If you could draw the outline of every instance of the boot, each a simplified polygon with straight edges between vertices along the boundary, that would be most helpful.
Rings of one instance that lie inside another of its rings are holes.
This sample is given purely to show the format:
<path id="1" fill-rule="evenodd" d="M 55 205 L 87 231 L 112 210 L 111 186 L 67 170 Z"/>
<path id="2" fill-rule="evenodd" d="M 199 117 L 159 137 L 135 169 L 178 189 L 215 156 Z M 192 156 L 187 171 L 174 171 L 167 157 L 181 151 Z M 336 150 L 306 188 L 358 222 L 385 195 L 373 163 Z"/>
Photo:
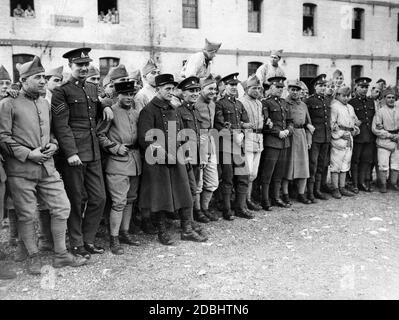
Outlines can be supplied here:
<path id="1" fill-rule="evenodd" d="M 304 204 L 311 204 L 312 202 L 311 200 L 306 198 L 304 194 L 298 194 L 298 201 Z"/>
<path id="2" fill-rule="evenodd" d="M 88 260 L 82 257 L 77 257 L 73 255 L 68 252 L 66 252 L 62 254 L 56 254 L 53 260 L 53 267 L 56 268 L 60 268 L 69 266 L 72 267 L 79 267 L 85 265 L 86 265 Z"/>
<path id="3" fill-rule="evenodd" d="M 10 209 L 8 210 L 9 226 L 9 245 L 12 247 L 17 247 L 18 243 L 18 235 L 17 220 L 17 216 L 15 210 L 16 209 Z"/>
<path id="4" fill-rule="evenodd" d="M 199 209 L 193 209 L 194 220 L 203 223 L 209 223 L 210 221 L 208 217 L 204 215 L 204 213 Z"/>
<path id="5" fill-rule="evenodd" d="M 397 184 L 398 180 L 399 171 L 397 170 L 391 170 L 391 186 L 393 190 L 398 191 L 399 191 L 399 188 Z"/>
<path id="6" fill-rule="evenodd" d="M 351 174 L 352 180 L 352 184 L 351 191 L 356 194 L 360 193 L 359 192 L 358 186 L 359 174 L 358 169 L 358 165 L 353 165 L 353 163 L 352 162 Z"/>
<path id="7" fill-rule="evenodd" d="M 26 248 L 22 240 L 18 240 L 17 244 L 17 248 L 14 257 L 14 261 L 16 262 L 20 262 L 25 261 L 28 257 L 28 253 Z"/>
<path id="8" fill-rule="evenodd" d="M 191 223 L 189 220 L 184 220 L 186 221 L 182 221 L 182 227 L 181 240 L 197 242 L 205 242 L 207 239 L 201 236 L 192 228 Z"/>
<path id="9" fill-rule="evenodd" d="M 287 208 L 291 206 L 287 204 L 280 198 L 280 194 L 281 184 L 280 182 L 274 182 L 274 196 L 272 199 L 272 204 L 278 206 L 278 207 Z"/>
<path id="10" fill-rule="evenodd" d="M 292 202 L 290 201 L 289 194 L 283 194 L 282 197 L 283 202 L 287 205 L 290 206 L 292 205 Z"/>
<path id="11" fill-rule="evenodd" d="M 321 180 L 316 180 L 315 185 L 314 196 L 318 199 L 324 200 L 328 200 L 328 198 L 325 194 L 320 191 L 321 184 Z"/>
<path id="12" fill-rule="evenodd" d="M 14 270 L 11 269 L 7 267 L 4 263 L 0 263 L 0 280 L 9 280 L 13 279 L 17 277 L 17 275 Z"/>
<path id="13" fill-rule="evenodd" d="M 245 206 L 246 199 L 247 195 L 244 193 L 236 193 L 235 210 L 236 216 L 239 217 L 247 219 L 252 219 L 255 217 L 254 216 L 250 211 L 249 212 Z"/>
<path id="14" fill-rule="evenodd" d="M 140 246 L 140 242 L 136 240 L 129 234 L 127 230 L 126 231 L 122 231 L 122 229 L 119 234 L 119 241 L 122 243 L 134 246 Z"/>
<path id="15" fill-rule="evenodd" d="M 223 194 L 223 218 L 226 220 L 230 221 L 234 220 L 234 214 L 232 210 L 231 209 L 231 194 L 227 193 L 225 194 Z"/>
<path id="16" fill-rule="evenodd" d="M 380 187 L 379 188 L 380 193 L 387 193 L 387 171 L 384 171 L 380 170 L 378 174 L 379 184 Z"/>
<path id="17" fill-rule="evenodd" d="M 141 229 L 142 229 L 144 233 L 153 235 L 158 233 L 158 232 L 152 223 L 150 218 L 142 218 L 141 225 Z"/>
<path id="18" fill-rule="evenodd" d="M 314 182 L 313 182 L 309 180 L 308 179 L 307 186 L 307 197 L 311 202 L 312 203 L 317 203 L 317 201 L 314 196 Z"/>
<path id="19" fill-rule="evenodd" d="M 348 197 L 352 197 L 356 195 L 355 194 L 345 188 L 340 188 L 339 191 L 340 192 L 342 196 Z"/>
<path id="20" fill-rule="evenodd" d="M 53 251 L 54 247 L 52 239 L 51 228 L 51 219 L 49 210 L 40 210 L 39 213 L 39 223 L 40 233 L 38 243 L 38 247 L 40 251 Z"/>
<path id="21" fill-rule="evenodd" d="M 27 268 L 29 274 L 34 275 L 39 275 L 41 274 L 42 262 L 39 253 L 34 253 L 28 257 Z"/>
<path id="22" fill-rule="evenodd" d="M 272 207 L 269 200 L 269 184 L 262 184 L 262 200 L 261 205 L 263 210 L 267 211 L 271 211 L 272 209 Z"/>
<path id="23" fill-rule="evenodd" d="M 120 255 L 124 254 L 124 250 L 120 244 L 118 236 L 112 236 L 111 234 L 110 239 L 110 249 L 112 253 L 116 255 Z"/>
<path id="24" fill-rule="evenodd" d="M 358 189 L 361 191 L 367 192 L 371 192 L 370 191 L 365 181 L 367 175 L 369 170 L 368 171 L 368 166 L 365 166 L 364 164 L 360 166 L 359 179 Z"/>
<path id="25" fill-rule="evenodd" d="M 204 215 L 208 217 L 210 221 L 218 221 L 219 219 L 218 215 L 214 212 L 208 209 L 202 209 L 202 210 L 204 214 Z"/>
<path id="26" fill-rule="evenodd" d="M 194 221 L 191 221 L 191 225 L 193 230 L 202 237 L 206 239 L 207 240 L 208 240 L 208 236 L 204 229 L 200 226 L 200 224 Z"/>
<path id="27" fill-rule="evenodd" d="M 260 211 L 262 208 L 251 200 L 252 190 L 252 186 L 253 186 L 252 182 L 249 182 L 248 184 L 248 188 L 246 200 L 246 204 L 249 210 L 256 211 Z"/>
<path id="28" fill-rule="evenodd" d="M 157 219 L 158 237 L 159 241 L 164 245 L 172 245 L 174 242 L 171 237 L 171 236 L 166 230 L 166 217 L 164 213 L 158 212 L 157 215 L 158 215 Z"/>
<path id="29" fill-rule="evenodd" d="M 340 194 L 340 190 L 341 189 L 337 188 L 333 190 L 332 197 L 336 199 L 341 199 L 342 197 L 341 192 Z"/>

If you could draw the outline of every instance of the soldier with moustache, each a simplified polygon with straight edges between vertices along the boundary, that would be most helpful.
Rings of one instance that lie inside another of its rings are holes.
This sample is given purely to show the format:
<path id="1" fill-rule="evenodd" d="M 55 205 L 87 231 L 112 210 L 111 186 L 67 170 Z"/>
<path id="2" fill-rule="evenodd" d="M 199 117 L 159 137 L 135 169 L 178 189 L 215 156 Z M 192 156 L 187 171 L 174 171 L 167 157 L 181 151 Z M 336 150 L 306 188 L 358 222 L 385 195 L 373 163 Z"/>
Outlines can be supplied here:
<path id="1" fill-rule="evenodd" d="M 71 75 L 67 82 L 54 90 L 52 98 L 52 121 L 54 132 L 60 146 L 60 156 L 59 165 L 68 197 L 71 203 L 71 212 L 68 222 L 68 228 L 72 254 L 88 258 L 92 254 L 104 254 L 104 249 L 95 245 L 95 237 L 104 210 L 105 200 L 105 190 L 102 170 L 100 148 L 96 133 L 97 121 L 102 117 L 111 120 L 113 116 L 112 110 L 108 108 L 103 108 L 98 98 L 98 89 L 96 85 L 86 82 L 89 64 L 92 60 L 89 56 L 90 48 L 79 48 L 66 53 L 62 56 L 68 60 L 71 71 Z M 83 217 L 82 204 L 87 195 L 87 204 Z"/>
<path id="2" fill-rule="evenodd" d="M 234 214 L 231 208 L 231 198 L 234 187 L 235 193 L 235 212 L 236 216 L 248 219 L 253 219 L 254 215 L 246 209 L 246 200 L 248 189 L 248 171 L 245 162 L 245 150 L 243 144 L 244 135 L 243 130 L 247 129 L 251 129 L 253 125 L 249 121 L 248 115 L 242 103 L 236 99 L 238 79 L 237 80 L 238 73 L 233 73 L 219 80 L 226 85 L 226 95 L 221 99 L 216 102 L 215 123 L 215 128 L 218 130 L 221 137 L 219 144 L 220 148 L 219 159 L 219 163 L 221 163 L 222 177 L 222 181 L 220 185 L 223 197 L 223 217 L 227 220 L 234 220 Z"/>
<path id="3" fill-rule="evenodd" d="M 356 95 L 348 103 L 353 106 L 356 116 L 361 123 L 360 128 L 360 134 L 354 137 L 354 146 L 351 164 L 352 186 L 352 191 L 357 194 L 359 190 L 368 192 L 372 192 L 370 177 L 370 169 L 374 159 L 374 155 L 376 151 L 375 136 L 372 130 L 372 123 L 375 113 L 375 104 L 372 98 L 367 97 L 367 93 L 371 79 L 366 77 L 360 77 L 355 80 L 356 88 Z"/>
<path id="4" fill-rule="evenodd" d="M 326 82 L 326 74 L 321 74 L 312 80 L 311 84 L 314 90 L 314 94 L 311 95 L 304 101 L 307 106 L 312 124 L 315 128 L 315 130 L 312 136 L 312 145 L 309 151 L 309 167 L 310 175 L 307 184 L 308 199 L 314 203 L 316 202 L 315 197 L 322 200 L 328 200 L 328 198 L 325 194 L 321 192 L 321 188 L 323 173 L 329 161 L 329 155 L 331 136 L 331 131 L 330 122 L 331 116 L 330 101 L 325 98 Z"/>
<path id="5" fill-rule="evenodd" d="M 269 97 L 262 101 L 264 119 L 269 119 L 273 124 L 272 128 L 265 124 L 263 128 L 264 156 L 262 160 L 263 166 L 261 174 L 262 190 L 262 208 L 267 211 L 271 211 L 272 205 L 276 205 L 280 207 L 287 208 L 291 205 L 288 199 L 281 199 L 281 192 L 282 180 L 286 173 L 289 158 L 290 138 L 293 133 L 293 127 L 286 101 L 280 97 L 283 92 L 285 77 L 273 77 L 266 79 L 270 84 Z M 272 204 L 269 199 L 269 190 L 271 182 L 273 185 L 273 191 Z"/>

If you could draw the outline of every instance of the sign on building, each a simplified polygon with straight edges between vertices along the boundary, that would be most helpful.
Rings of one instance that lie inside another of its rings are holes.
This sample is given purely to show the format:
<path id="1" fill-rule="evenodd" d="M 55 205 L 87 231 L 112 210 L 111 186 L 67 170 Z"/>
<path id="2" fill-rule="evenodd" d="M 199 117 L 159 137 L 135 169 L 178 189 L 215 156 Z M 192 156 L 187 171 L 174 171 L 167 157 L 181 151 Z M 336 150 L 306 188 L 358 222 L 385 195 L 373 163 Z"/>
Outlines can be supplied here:
<path id="1" fill-rule="evenodd" d="M 83 27 L 83 17 L 68 16 L 60 15 L 53 15 L 52 17 L 54 25 L 56 26 L 60 26 L 79 27 Z"/>

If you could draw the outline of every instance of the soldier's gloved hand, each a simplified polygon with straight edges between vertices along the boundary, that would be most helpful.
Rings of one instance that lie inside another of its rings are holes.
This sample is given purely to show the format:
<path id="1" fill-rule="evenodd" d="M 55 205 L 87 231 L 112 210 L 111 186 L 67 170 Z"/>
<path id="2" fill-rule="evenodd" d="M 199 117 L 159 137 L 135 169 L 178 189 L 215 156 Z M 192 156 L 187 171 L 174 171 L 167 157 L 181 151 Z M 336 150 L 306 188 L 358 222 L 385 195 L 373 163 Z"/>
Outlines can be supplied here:
<path id="1" fill-rule="evenodd" d="M 103 111 L 103 120 L 110 121 L 114 118 L 113 112 L 111 108 L 109 107 L 105 107 Z"/>
<path id="2" fill-rule="evenodd" d="M 273 125 L 273 123 L 270 118 L 267 118 L 266 123 L 266 125 L 270 128 L 268 129 L 272 129 Z"/>
<path id="3" fill-rule="evenodd" d="M 70 166 L 77 166 L 82 165 L 82 163 L 78 155 L 72 155 L 74 156 L 70 156 L 67 160 L 67 161 Z"/>
<path id="4" fill-rule="evenodd" d="M 36 163 L 41 164 L 49 159 L 49 156 L 41 152 L 41 147 L 39 147 L 29 152 L 28 159 Z"/>
<path id="5" fill-rule="evenodd" d="M 128 149 L 123 143 L 119 148 L 117 154 L 118 152 L 118 155 L 124 156 L 128 154 Z"/>

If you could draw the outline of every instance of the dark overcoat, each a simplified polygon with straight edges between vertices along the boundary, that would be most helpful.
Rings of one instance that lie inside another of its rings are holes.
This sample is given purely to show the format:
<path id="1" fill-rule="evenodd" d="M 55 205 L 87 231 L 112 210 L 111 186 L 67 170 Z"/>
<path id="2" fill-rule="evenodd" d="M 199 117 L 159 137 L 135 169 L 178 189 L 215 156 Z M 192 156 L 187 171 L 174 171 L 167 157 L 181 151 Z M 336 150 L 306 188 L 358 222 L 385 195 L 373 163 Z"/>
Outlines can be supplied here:
<path id="1" fill-rule="evenodd" d="M 138 135 L 141 151 L 144 156 L 143 162 L 142 179 L 139 198 L 139 207 L 142 209 L 149 209 L 153 212 L 165 211 L 169 212 L 173 212 L 181 208 L 187 208 L 192 207 L 192 200 L 186 166 L 178 161 L 174 164 L 166 162 L 164 163 L 150 163 L 148 155 L 152 153 L 150 144 L 153 144 L 151 129 L 157 129 L 162 131 L 165 137 L 165 141 L 172 140 L 176 141 L 176 134 L 168 128 L 168 123 L 175 124 L 178 132 L 183 127 L 181 120 L 176 111 L 168 102 L 155 97 L 141 110 L 138 123 Z M 163 148 L 169 153 L 173 153 L 173 150 L 164 144 Z M 163 144 L 158 138 L 157 142 L 161 145 Z M 179 147 L 179 142 L 176 146 Z"/>

